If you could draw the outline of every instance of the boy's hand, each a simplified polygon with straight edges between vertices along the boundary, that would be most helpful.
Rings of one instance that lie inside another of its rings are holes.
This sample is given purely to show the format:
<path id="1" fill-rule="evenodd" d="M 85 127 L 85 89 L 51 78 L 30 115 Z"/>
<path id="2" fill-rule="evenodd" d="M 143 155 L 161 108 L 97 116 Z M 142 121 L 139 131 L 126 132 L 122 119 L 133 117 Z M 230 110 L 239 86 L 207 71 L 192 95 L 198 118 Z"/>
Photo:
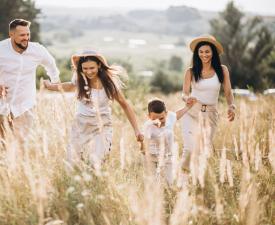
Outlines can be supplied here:
<path id="1" fill-rule="evenodd" d="M 152 120 L 152 123 L 159 128 L 161 127 L 161 121 L 158 119 L 154 119 L 156 120 Z"/>

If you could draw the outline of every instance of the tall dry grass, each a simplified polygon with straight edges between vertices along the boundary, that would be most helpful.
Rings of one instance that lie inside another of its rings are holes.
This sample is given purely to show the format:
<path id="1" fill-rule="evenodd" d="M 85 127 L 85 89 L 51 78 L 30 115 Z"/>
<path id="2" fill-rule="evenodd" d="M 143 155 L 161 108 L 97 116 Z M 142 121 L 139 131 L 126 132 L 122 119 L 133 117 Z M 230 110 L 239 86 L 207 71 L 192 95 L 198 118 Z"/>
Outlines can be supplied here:
<path id="1" fill-rule="evenodd" d="M 29 136 L 26 135 L 24 144 L 18 144 L 9 133 L 6 139 L 5 149 L 2 147 L 0 154 L 0 225 L 20 225 L 41 224 L 54 225 L 60 224 L 131 225 L 150 225 L 217 224 L 263 224 L 268 225 L 274 224 L 275 218 L 275 180 L 274 176 L 275 166 L 275 99 L 260 96 L 257 101 L 251 102 L 241 99 L 237 99 L 237 117 L 234 123 L 227 122 L 226 115 L 226 105 L 221 102 L 219 106 L 220 118 L 219 126 L 215 138 L 215 150 L 209 157 L 201 152 L 194 161 L 188 183 L 182 187 L 178 186 L 181 172 L 179 167 L 175 167 L 175 185 L 169 187 L 161 180 L 157 180 L 149 173 L 130 126 L 118 105 L 114 105 L 114 134 L 112 151 L 101 171 L 93 171 L 89 165 L 81 163 L 72 168 L 66 161 L 66 148 L 74 112 L 75 101 L 60 94 L 53 98 L 48 98 L 43 92 L 39 94 L 34 128 Z M 132 100 L 141 125 L 146 118 L 146 104 L 150 96 L 137 95 L 130 92 L 129 97 Z M 173 95 L 166 97 L 161 96 L 167 103 L 169 109 L 175 110 L 182 104 L 178 95 Z M 177 144 L 180 154 L 182 144 L 180 122 L 176 126 L 175 131 Z M 180 156 L 173 158 L 175 165 L 179 165 Z"/>

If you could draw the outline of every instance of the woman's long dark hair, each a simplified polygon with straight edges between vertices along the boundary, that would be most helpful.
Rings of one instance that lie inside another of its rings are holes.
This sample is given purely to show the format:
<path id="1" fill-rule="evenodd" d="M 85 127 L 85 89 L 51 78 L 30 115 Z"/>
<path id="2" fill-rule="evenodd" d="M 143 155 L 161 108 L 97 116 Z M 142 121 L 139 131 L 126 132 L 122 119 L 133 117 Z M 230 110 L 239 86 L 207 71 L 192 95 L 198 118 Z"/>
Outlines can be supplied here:
<path id="1" fill-rule="evenodd" d="M 83 73 L 82 69 L 82 65 L 84 62 L 93 61 L 97 63 L 97 65 L 101 65 L 101 66 L 98 72 L 98 76 L 109 99 L 112 100 L 116 97 L 118 96 L 118 88 L 115 84 L 112 78 L 112 68 L 107 66 L 103 63 L 95 56 L 88 56 L 84 57 L 80 57 L 77 67 L 77 79 L 78 95 L 77 97 L 80 101 L 84 98 L 90 98 L 90 95 L 86 94 L 87 90 L 84 90 L 85 82 L 83 76 L 80 74 Z"/>
<path id="2" fill-rule="evenodd" d="M 199 42 L 195 48 L 193 55 L 192 63 L 192 67 L 191 70 L 196 82 L 197 82 L 202 78 L 201 74 L 202 70 L 202 62 L 200 58 L 199 57 L 199 49 L 200 47 L 206 45 L 211 47 L 212 53 L 211 65 L 214 69 L 218 77 L 220 83 L 223 83 L 224 77 L 223 70 L 221 65 L 220 58 L 218 52 L 216 48 L 212 43 L 203 41 L 205 42 Z"/>

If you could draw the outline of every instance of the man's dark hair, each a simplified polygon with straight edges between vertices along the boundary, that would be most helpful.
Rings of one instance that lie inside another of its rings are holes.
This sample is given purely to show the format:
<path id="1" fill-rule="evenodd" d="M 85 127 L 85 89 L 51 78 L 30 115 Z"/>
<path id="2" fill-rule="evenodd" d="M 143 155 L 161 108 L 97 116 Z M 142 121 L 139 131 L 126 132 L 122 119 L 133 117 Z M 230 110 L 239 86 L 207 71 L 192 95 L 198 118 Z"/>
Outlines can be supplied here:
<path id="1" fill-rule="evenodd" d="M 22 19 L 15 19 L 11 21 L 9 25 L 9 29 L 10 31 L 16 29 L 17 26 L 26 26 L 30 27 L 31 23 L 32 22 Z"/>
<path id="2" fill-rule="evenodd" d="M 158 99 L 154 99 L 150 101 L 149 100 L 148 107 L 148 113 L 152 112 L 157 113 L 161 113 L 165 111 L 166 111 L 166 107 L 164 102 L 162 100 Z"/>

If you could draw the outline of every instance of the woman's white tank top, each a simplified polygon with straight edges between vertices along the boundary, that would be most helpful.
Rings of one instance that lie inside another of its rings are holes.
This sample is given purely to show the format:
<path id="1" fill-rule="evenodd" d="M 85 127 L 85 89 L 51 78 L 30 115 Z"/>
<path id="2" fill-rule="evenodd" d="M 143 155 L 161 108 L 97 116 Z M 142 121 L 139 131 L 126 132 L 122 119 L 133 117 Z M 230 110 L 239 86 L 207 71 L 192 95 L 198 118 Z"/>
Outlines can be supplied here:
<path id="1" fill-rule="evenodd" d="M 211 105 L 216 105 L 218 101 L 219 93 L 221 84 L 219 81 L 217 74 L 215 73 L 212 77 L 204 79 L 202 77 L 197 83 L 193 77 L 191 86 L 192 87 L 191 96 L 197 98 L 197 100 L 204 104 Z"/>

